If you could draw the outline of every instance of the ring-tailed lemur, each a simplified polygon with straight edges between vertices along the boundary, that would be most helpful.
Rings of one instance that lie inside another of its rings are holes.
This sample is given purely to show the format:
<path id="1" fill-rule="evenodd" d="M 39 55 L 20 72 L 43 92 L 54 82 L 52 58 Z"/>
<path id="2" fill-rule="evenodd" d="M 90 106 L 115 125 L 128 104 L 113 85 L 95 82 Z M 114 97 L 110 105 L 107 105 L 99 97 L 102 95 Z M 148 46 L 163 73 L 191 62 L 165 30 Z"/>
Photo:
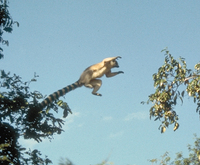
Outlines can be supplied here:
<path id="1" fill-rule="evenodd" d="M 112 77 L 118 74 L 123 73 L 124 73 L 123 71 L 113 72 L 111 72 L 111 69 L 115 67 L 119 68 L 118 62 L 115 60 L 122 57 L 118 56 L 116 57 L 112 57 L 104 59 L 102 62 L 95 64 L 85 69 L 83 73 L 81 75 L 78 81 L 59 90 L 50 95 L 39 104 L 43 107 L 41 108 L 43 108 L 57 99 L 61 96 L 62 96 L 74 89 L 75 89 L 84 85 L 84 86 L 89 88 L 93 88 L 92 94 L 99 96 L 103 96 L 101 94 L 97 93 L 102 84 L 102 82 L 100 79 L 96 79 L 102 77 L 105 73 L 106 77 Z"/>

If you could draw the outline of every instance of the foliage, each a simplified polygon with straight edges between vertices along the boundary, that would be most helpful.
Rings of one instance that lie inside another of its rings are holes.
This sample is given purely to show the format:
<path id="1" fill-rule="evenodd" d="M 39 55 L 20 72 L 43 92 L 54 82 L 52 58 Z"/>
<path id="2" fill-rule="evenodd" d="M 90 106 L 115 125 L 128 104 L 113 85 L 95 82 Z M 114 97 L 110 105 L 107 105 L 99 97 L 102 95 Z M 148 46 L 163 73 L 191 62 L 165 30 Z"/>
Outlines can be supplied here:
<path id="1" fill-rule="evenodd" d="M 46 110 L 42 109 L 39 103 L 39 99 L 44 99 L 40 92 L 36 91 L 32 92 L 29 91 L 29 87 L 30 83 L 36 81 L 37 75 L 35 74 L 33 79 L 28 82 L 23 82 L 20 76 L 18 76 L 15 74 L 11 76 L 10 73 L 6 73 L 3 69 L 0 72 L 0 139 L 0 164 L 31 164 L 35 165 L 42 164 L 42 165 L 52 163 L 47 157 L 41 159 L 41 153 L 37 150 L 28 150 L 22 146 L 18 142 L 19 138 L 29 139 L 33 139 L 39 143 L 45 138 L 52 139 L 54 134 L 61 134 L 63 130 L 62 129 L 62 125 L 65 123 L 62 119 L 54 117 L 53 113 L 50 113 L 50 109 L 55 110 L 53 111 L 58 112 L 58 107 L 64 108 L 63 116 L 67 117 L 68 113 L 71 111 L 67 104 L 62 101 L 57 101 L 56 100 L 57 104 L 53 103 L 48 106 Z M 8 10 L 8 4 L 6 0 L 0 0 L 0 43 L 8 45 L 8 41 L 7 41 L 2 38 L 3 32 L 11 33 L 13 29 L 13 24 L 16 23 L 19 27 L 19 23 L 13 21 Z M 0 46 L 0 59 L 3 58 L 3 50 Z"/>
<path id="2" fill-rule="evenodd" d="M 194 146 L 188 145 L 189 156 L 185 158 L 183 156 L 182 152 L 180 152 L 176 153 L 176 157 L 174 161 L 171 161 L 171 158 L 168 156 L 168 152 L 166 152 L 162 157 L 161 155 L 161 160 L 159 159 L 155 159 L 149 160 L 152 164 L 153 165 L 155 163 L 156 165 L 159 161 L 159 165 L 200 165 L 200 138 L 196 138 L 198 137 L 195 134 L 195 139 L 196 139 L 194 143 Z"/>
<path id="3" fill-rule="evenodd" d="M 70 160 L 66 158 L 65 160 L 62 158 L 61 157 L 59 164 L 60 165 L 74 165 Z M 98 165 L 114 165 L 114 163 L 110 162 L 108 162 L 108 157 L 105 161 L 104 159 L 100 164 L 95 164 Z"/>
<path id="4" fill-rule="evenodd" d="M 174 108 L 179 100 L 183 104 L 183 99 L 186 94 L 193 97 L 194 101 L 197 105 L 196 111 L 200 113 L 200 63 L 196 64 L 193 71 L 187 68 L 186 62 L 184 58 L 180 57 L 179 60 L 175 60 L 173 56 L 169 52 L 167 49 L 164 49 L 165 55 L 165 60 L 163 65 L 159 68 L 157 73 L 153 74 L 154 85 L 155 89 L 155 93 L 151 94 L 148 99 L 147 104 L 151 103 L 154 105 L 150 109 L 150 118 L 155 117 L 155 121 L 159 119 L 161 122 L 160 128 L 162 133 L 165 132 L 166 128 L 170 125 L 174 124 L 174 131 L 179 128 L 178 118 L 179 120 L 178 115 L 174 109 Z"/>
<path id="5" fill-rule="evenodd" d="M 112 162 L 108 162 L 106 161 L 108 160 L 104 161 L 99 164 L 96 165 L 114 165 L 114 163 Z"/>
<path id="6" fill-rule="evenodd" d="M 170 162 L 171 158 L 167 155 L 170 153 L 167 152 L 165 153 L 161 156 L 161 159 L 152 159 L 148 161 L 152 163 L 152 165 L 155 163 L 160 162 L 159 165 L 166 165 Z"/>
<path id="7" fill-rule="evenodd" d="M 3 45 L 7 45 L 8 47 L 9 43 L 6 39 L 5 41 L 2 36 L 4 32 L 11 33 L 13 29 L 13 25 L 16 24 L 17 24 L 18 27 L 19 25 L 19 23 L 15 21 L 13 21 L 7 8 L 8 8 L 8 5 L 7 0 L 0 0 L 0 43 Z M 0 59 L 3 58 L 3 50 L 0 46 Z"/>
<path id="8" fill-rule="evenodd" d="M 0 163 L 5 162 L 11 162 L 15 164 L 48 164 L 51 162 L 48 158 L 43 159 L 39 157 L 41 155 L 39 151 L 36 150 L 32 151 L 28 151 L 17 143 L 19 138 L 29 139 L 33 139 L 38 142 L 42 142 L 42 139 L 47 138 L 52 139 L 54 134 L 61 134 L 62 130 L 63 120 L 59 118 L 55 118 L 53 114 L 48 111 L 44 110 L 40 108 L 38 99 L 43 98 L 41 94 L 37 91 L 31 92 L 29 90 L 29 86 L 31 82 L 36 81 L 37 74 L 30 82 L 23 82 L 19 76 L 15 75 L 11 76 L 10 73 L 5 73 L 5 71 L 1 71 L 0 80 L 0 86 L 1 90 L 0 95 L 0 130 L 1 134 L 0 139 Z M 50 105 L 54 111 L 58 113 L 58 107 L 54 104 Z M 25 158 L 25 154 L 29 156 L 29 158 Z"/>
<path id="9" fill-rule="evenodd" d="M 70 160 L 66 158 L 66 159 L 61 158 L 59 164 L 60 165 L 74 165 Z"/>

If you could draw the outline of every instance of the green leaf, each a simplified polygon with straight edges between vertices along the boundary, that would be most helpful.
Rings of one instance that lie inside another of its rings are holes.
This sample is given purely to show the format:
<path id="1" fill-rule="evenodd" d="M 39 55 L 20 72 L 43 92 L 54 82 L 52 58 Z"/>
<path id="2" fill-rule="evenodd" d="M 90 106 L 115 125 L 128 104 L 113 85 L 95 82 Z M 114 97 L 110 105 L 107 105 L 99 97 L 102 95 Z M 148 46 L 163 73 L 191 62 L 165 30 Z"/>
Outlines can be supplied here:
<path id="1" fill-rule="evenodd" d="M 63 114 L 63 118 L 66 118 L 68 115 L 68 110 L 66 109 L 64 109 Z"/>
<path id="2" fill-rule="evenodd" d="M 58 106 L 62 106 L 63 102 L 62 100 L 59 100 L 57 103 Z"/>
<path id="3" fill-rule="evenodd" d="M 174 98 L 174 103 L 176 106 L 177 98 L 177 93 Z"/>
<path id="4" fill-rule="evenodd" d="M 50 108 L 47 108 L 46 110 L 46 114 L 48 114 L 50 110 Z"/>
<path id="5" fill-rule="evenodd" d="M 182 104 L 183 104 L 183 100 L 181 96 L 180 99 Z"/>
<path id="6" fill-rule="evenodd" d="M 179 124 L 176 122 L 174 126 L 174 129 L 172 130 L 176 131 L 179 127 Z"/>
<path id="7" fill-rule="evenodd" d="M 196 64 L 194 68 L 197 70 L 199 70 L 200 68 L 200 63 L 199 63 L 197 64 Z"/>
<path id="8" fill-rule="evenodd" d="M 161 133 L 164 133 L 166 131 L 166 127 L 164 126 L 162 126 L 161 129 Z"/>
<path id="9" fill-rule="evenodd" d="M 3 30 L 9 33 L 11 33 L 13 29 L 10 27 L 5 27 Z"/>
<path id="10" fill-rule="evenodd" d="M 181 94 L 182 97 L 184 97 L 184 95 L 185 91 L 182 91 Z"/>
<path id="11" fill-rule="evenodd" d="M 143 101 L 140 103 L 144 105 L 146 103 Z"/>
<path id="12" fill-rule="evenodd" d="M 36 82 L 37 80 L 33 78 L 34 79 L 31 79 L 32 82 Z"/>
<path id="13" fill-rule="evenodd" d="M 194 103 L 196 103 L 196 97 L 194 97 Z"/>

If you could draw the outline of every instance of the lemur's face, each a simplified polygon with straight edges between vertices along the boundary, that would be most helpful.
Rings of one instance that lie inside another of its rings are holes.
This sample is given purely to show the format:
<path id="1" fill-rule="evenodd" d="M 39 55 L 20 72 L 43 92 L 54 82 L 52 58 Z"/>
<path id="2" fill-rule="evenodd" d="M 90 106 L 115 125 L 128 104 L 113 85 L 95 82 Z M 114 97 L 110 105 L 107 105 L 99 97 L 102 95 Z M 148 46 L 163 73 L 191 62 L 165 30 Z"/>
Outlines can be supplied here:
<path id="1" fill-rule="evenodd" d="M 116 60 L 112 60 L 111 62 L 110 60 L 110 64 L 112 68 L 117 67 L 118 69 L 119 66 L 117 61 Z"/>

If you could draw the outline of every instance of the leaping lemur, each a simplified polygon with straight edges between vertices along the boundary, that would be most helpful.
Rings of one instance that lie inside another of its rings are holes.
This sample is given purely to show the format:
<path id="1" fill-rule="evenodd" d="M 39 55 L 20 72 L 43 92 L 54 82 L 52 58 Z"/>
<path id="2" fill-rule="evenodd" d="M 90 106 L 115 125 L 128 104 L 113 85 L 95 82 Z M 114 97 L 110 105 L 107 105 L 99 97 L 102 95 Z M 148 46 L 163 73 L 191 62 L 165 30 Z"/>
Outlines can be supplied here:
<path id="1" fill-rule="evenodd" d="M 106 75 L 106 77 L 112 77 L 118 74 L 123 73 L 124 73 L 123 71 L 113 72 L 111 72 L 111 69 L 116 67 L 118 68 L 119 66 L 117 61 L 115 60 L 122 57 L 118 56 L 116 57 L 105 58 L 102 62 L 93 65 L 85 69 L 81 75 L 78 81 L 59 90 L 50 95 L 39 104 L 43 107 L 41 108 L 43 108 L 57 99 L 61 96 L 62 96 L 74 89 L 75 89 L 84 85 L 84 86 L 89 88 L 93 88 L 92 94 L 99 96 L 103 96 L 101 94 L 97 93 L 102 84 L 102 82 L 100 79 L 96 79 L 101 77 L 104 75 Z"/>

